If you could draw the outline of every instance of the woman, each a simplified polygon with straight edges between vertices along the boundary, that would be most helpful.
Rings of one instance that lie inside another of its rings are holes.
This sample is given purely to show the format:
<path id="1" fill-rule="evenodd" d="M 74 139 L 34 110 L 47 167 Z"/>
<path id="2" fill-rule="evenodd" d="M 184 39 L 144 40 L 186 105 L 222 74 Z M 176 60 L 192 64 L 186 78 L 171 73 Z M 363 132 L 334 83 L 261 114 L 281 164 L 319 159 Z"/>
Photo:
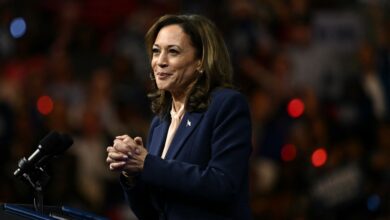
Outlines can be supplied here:
<path id="1" fill-rule="evenodd" d="M 152 109 L 156 115 L 151 124 L 147 145 L 145 147 L 140 137 L 133 138 L 127 135 L 118 136 L 107 150 L 108 154 L 107 161 L 111 170 L 122 171 L 120 179 L 130 206 L 139 219 L 250 219 L 248 187 L 248 162 L 251 150 L 251 134 L 250 113 L 244 96 L 231 89 L 232 75 L 232 68 L 227 49 L 221 36 L 214 25 L 207 18 L 197 15 L 167 15 L 160 18 L 150 29 L 146 35 L 146 44 L 153 72 L 152 77 L 157 89 L 151 96 L 152 101 Z"/>

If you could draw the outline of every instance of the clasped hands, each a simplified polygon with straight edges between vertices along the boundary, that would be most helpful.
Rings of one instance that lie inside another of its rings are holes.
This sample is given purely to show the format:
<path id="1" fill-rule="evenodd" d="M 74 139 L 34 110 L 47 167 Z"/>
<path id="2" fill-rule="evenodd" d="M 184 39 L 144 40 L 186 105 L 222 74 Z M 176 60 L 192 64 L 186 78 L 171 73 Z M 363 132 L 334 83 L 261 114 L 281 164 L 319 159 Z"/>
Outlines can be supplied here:
<path id="1" fill-rule="evenodd" d="M 148 153 L 143 144 L 142 137 L 135 137 L 134 139 L 127 135 L 122 135 L 116 137 L 113 143 L 113 146 L 107 146 L 107 153 L 108 153 L 106 161 L 109 165 L 109 169 L 113 171 L 122 171 L 129 175 L 135 175 L 143 170 L 145 158 Z"/>

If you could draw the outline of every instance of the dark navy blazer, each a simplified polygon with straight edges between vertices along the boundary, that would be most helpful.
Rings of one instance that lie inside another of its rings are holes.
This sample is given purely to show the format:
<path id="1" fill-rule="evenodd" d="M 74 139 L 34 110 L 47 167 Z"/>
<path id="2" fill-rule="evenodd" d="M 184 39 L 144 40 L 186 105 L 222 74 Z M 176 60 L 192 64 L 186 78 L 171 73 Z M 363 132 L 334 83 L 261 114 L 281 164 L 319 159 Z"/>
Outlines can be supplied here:
<path id="1" fill-rule="evenodd" d="M 167 219 L 171 220 L 198 219 L 238 219 L 242 220 L 251 219 L 250 214 L 248 184 L 248 164 L 251 151 L 251 125 L 250 112 L 245 97 L 238 92 L 230 89 L 216 89 L 212 94 L 208 109 L 203 112 L 186 112 L 168 150 L 165 160 L 160 158 L 164 146 L 170 121 L 155 117 L 151 124 L 147 147 L 149 153 L 145 159 L 144 168 L 134 187 L 127 187 L 122 176 L 121 181 L 130 206 L 139 219 Z"/>

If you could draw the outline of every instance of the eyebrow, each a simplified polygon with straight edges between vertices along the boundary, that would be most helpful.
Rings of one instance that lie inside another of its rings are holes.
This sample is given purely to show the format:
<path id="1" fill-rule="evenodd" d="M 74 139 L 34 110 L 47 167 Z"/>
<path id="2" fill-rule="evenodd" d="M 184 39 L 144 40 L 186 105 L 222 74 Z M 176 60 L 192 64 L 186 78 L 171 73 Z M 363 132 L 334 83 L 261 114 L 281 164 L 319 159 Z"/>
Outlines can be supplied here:
<path id="1" fill-rule="evenodd" d="M 175 45 L 168 45 L 167 48 L 171 48 L 174 47 L 179 49 L 182 50 L 182 47 L 179 45 L 173 44 Z M 152 48 L 153 47 L 157 47 L 161 48 L 162 47 L 158 44 L 153 44 Z"/>
<path id="2" fill-rule="evenodd" d="M 181 47 L 177 44 L 171 44 L 169 45 L 167 46 L 169 47 L 173 47 L 174 46 Z M 160 45 L 155 43 L 154 45 L 153 43 L 153 46 L 157 46 L 162 47 Z"/>

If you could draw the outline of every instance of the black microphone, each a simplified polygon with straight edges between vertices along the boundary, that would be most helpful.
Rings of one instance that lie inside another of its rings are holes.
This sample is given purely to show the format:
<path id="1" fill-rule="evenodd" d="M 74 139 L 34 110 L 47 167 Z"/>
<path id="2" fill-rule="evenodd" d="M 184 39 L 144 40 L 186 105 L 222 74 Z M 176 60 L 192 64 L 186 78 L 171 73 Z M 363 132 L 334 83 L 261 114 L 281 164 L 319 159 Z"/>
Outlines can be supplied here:
<path id="1" fill-rule="evenodd" d="M 65 134 L 59 134 L 60 142 L 58 145 L 51 145 L 54 147 L 48 147 L 51 149 L 47 150 L 47 154 L 40 159 L 35 165 L 35 167 L 37 167 L 44 166 L 48 161 L 48 160 L 61 154 L 67 150 L 73 143 L 73 140 L 69 135 Z M 46 145 L 49 146 L 50 146 L 50 144 Z"/>
<path id="2" fill-rule="evenodd" d="M 38 149 L 33 152 L 27 159 L 23 158 L 19 161 L 18 166 L 19 168 L 14 172 L 14 176 L 18 176 L 22 175 L 27 172 L 36 167 L 42 166 L 52 157 L 62 153 L 68 149 L 73 143 L 72 138 L 68 135 L 62 135 L 54 131 L 52 131 L 41 140 L 39 144 Z"/>

